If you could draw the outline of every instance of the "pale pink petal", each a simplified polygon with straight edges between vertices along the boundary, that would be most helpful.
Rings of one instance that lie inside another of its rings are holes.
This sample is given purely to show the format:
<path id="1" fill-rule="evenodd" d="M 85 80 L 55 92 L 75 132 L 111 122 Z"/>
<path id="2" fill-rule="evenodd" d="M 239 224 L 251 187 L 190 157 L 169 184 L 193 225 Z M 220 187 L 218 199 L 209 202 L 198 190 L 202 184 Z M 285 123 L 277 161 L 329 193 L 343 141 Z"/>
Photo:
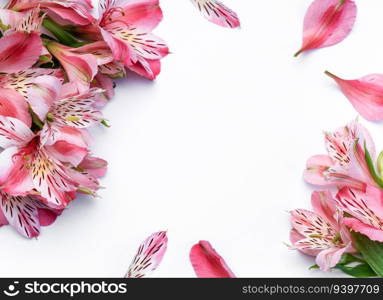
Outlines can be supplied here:
<path id="1" fill-rule="evenodd" d="M 374 74 L 368 75 L 359 79 L 353 80 L 345 80 L 338 77 L 328 72 L 325 73 L 335 80 L 344 94 L 349 100 L 355 109 L 359 113 L 366 119 L 372 121 L 383 121 L 383 74 Z"/>
<path id="2" fill-rule="evenodd" d="M 323 218 L 322 216 L 317 213 L 302 209 L 297 209 L 291 212 L 291 222 L 294 229 L 299 233 L 304 236 L 308 238 L 312 238 L 314 236 L 320 238 L 326 238 L 331 239 L 336 236 L 336 232 L 330 223 Z"/>
<path id="3" fill-rule="evenodd" d="M 12 73 L 21 71 L 29 68 L 38 60 L 42 50 L 42 42 L 38 34 L 29 34 L 20 32 L 16 32 L 0 38 L 0 72 L 8 73 Z"/>
<path id="4" fill-rule="evenodd" d="M 326 190 L 327 191 L 315 191 L 312 193 L 311 202 L 314 212 L 315 212 L 323 217 L 335 228 L 337 228 L 337 222 L 338 220 L 337 215 L 336 202 L 330 191 Z"/>
<path id="5" fill-rule="evenodd" d="M 111 51 L 107 43 L 103 41 L 99 41 L 92 43 L 76 48 L 72 50 L 73 53 L 82 54 L 92 54 L 97 60 L 98 65 L 101 65 L 109 63 L 113 61 L 113 56 Z"/>
<path id="6" fill-rule="evenodd" d="M 357 12 L 357 8 L 353 0 L 315 0 L 311 5 L 307 11 L 304 22 L 303 41 L 301 48 L 296 54 L 296 56 L 305 51 L 334 45 L 345 39 L 351 31 L 355 22 Z"/>
<path id="7" fill-rule="evenodd" d="M 110 63 L 99 66 L 99 72 L 112 78 L 121 78 L 126 77 L 126 73 L 124 65 L 121 63 L 116 61 L 112 61 L 114 62 Z"/>
<path id="8" fill-rule="evenodd" d="M 383 242 L 383 228 L 380 229 L 375 227 L 364 223 L 357 219 L 353 218 L 345 218 L 344 220 L 344 224 L 352 229 L 357 232 L 361 233 L 365 235 L 370 239 L 374 241 Z"/>
<path id="9" fill-rule="evenodd" d="M 165 231 L 160 231 L 149 236 L 139 247 L 137 253 L 134 258 L 131 264 L 125 277 L 130 278 L 140 278 L 145 276 L 149 273 L 153 271 L 158 267 L 162 260 L 167 248 L 168 239 Z"/>
<path id="10" fill-rule="evenodd" d="M 29 84 L 27 96 L 27 100 L 31 107 L 34 113 L 38 116 L 41 121 L 44 121 L 48 112 L 49 112 L 55 100 L 57 99 L 61 89 L 61 80 L 56 77 L 47 75 L 45 75 L 36 77 L 33 82 Z"/>
<path id="11" fill-rule="evenodd" d="M 98 98 L 97 97 L 105 91 L 98 88 L 93 88 L 86 91 L 70 97 L 60 99 L 55 101 L 52 106 L 50 112 L 53 118 L 53 122 L 61 126 L 69 126 L 79 128 L 85 128 L 100 122 L 102 118 L 102 115 L 100 111 L 94 108 L 94 106 Z"/>
<path id="12" fill-rule="evenodd" d="M 305 239 L 306 238 L 297 231 L 298 230 L 292 229 L 290 232 L 290 240 L 293 245 L 290 249 L 295 250 L 297 249 L 294 245 L 300 241 Z M 317 249 L 312 249 L 309 247 L 303 247 L 297 250 L 307 255 L 312 256 L 317 256 L 318 254 L 321 250 Z"/>
<path id="13" fill-rule="evenodd" d="M 195 272 L 197 277 L 204 278 L 233 278 L 236 276 L 234 274 L 227 265 L 225 261 L 216 251 L 211 245 L 208 241 L 201 241 L 193 246 L 190 252 L 190 260 Z"/>
<path id="14" fill-rule="evenodd" d="M 23 122 L 15 118 L 9 117 L 0 116 L 0 147 L 5 148 L 12 146 L 22 146 L 28 142 L 32 139 L 34 135 L 30 128 Z"/>
<path id="15" fill-rule="evenodd" d="M 240 26 L 240 22 L 238 17 L 236 13 L 226 6 L 219 1 L 215 0 L 191 0 L 198 9 L 202 15 L 206 18 L 211 22 L 221 26 L 226 27 L 234 28 Z"/>
<path id="16" fill-rule="evenodd" d="M 317 155 L 312 157 L 307 161 L 306 168 L 304 172 L 304 177 L 305 181 L 311 184 L 316 185 L 332 185 L 333 183 L 328 181 L 324 176 L 324 172 L 328 170 L 333 164 L 333 162 L 329 156 L 327 155 Z"/>
<path id="17" fill-rule="evenodd" d="M 29 127 L 31 126 L 32 121 L 31 116 L 28 110 L 28 105 L 24 97 L 14 90 L 10 89 L 0 88 L 0 115 L 2 116 L 15 118 L 21 121 Z"/>
<path id="18" fill-rule="evenodd" d="M 332 248 L 325 250 L 322 251 L 317 255 L 316 260 L 317 265 L 319 266 L 321 271 L 328 271 L 332 268 L 338 264 L 342 256 L 346 251 L 348 247 L 344 247 L 342 248 Z"/>
<path id="19" fill-rule="evenodd" d="M 28 238 L 32 238 L 38 236 L 40 233 L 40 225 L 39 220 L 38 211 L 34 203 L 36 201 L 30 196 L 11 196 L 3 192 L 0 192 L 0 208 L 10 225 L 14 227 L 19 233 Z"/>

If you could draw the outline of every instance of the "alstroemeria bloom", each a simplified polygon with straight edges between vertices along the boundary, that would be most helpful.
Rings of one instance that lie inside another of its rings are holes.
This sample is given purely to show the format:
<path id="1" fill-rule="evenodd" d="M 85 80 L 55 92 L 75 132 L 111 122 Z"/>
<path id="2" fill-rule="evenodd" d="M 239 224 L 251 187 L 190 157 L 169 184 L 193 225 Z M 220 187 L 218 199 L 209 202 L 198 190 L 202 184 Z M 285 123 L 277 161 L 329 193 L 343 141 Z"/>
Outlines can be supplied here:
<path id="1" fill-rule="evenodd" d="M 22 121 L 9 117 L 0 116 L 0 147 L 6 148 L 0 155 L 0 183 L 3 192 L 15 196 L 37 195 L 41 197 L 46 205 L 55 209 L 61 209 L 66 207 L 69 202 L 73 199 L 79 185 L 70 175 L 70 169 L 79 165 L 84 158 L 89 154 L 86 146 L 83 142 L 82 138 L 71 132 L 65 132 L 65 144 L 57 143 L 47 146 L 42 146 L 38 135 L 36 136 Z"/>
<path id="2" fill-rule="evenodd" d="M 191 250 L 189 255 L 191 263 L 195 272 L 197 277 L 204 278 L 235 278 L 234 274 L 228 266 L 225 261 L 216 251 L 208 241 L 201 241 L 194 245 Z"/>
<path id="3" fill-rule="evenodd" d="M 345 39 L 351 31 L 355 22 L 357 12 L 357 8 L 354 1 L 350 0 L 314 0 L 307 11 L 304 21 L 303 40 L 301 48 L 295 55 L 296 56 L 305 51 L 334 45 Z"/>
<path id="4" fill-rule="evenodd" d="M 126 67 L 137 73 L 150 79 L 154 79 L 160 72 L 160 60 L 169 53 L 168 47 L 161 39 L 151 33 L 153 29 L 157 26 L 162 19 L 162 12 L 159 6 L 159 0 L 118 0 L 114 1 L 110 0 L 102 0 L 100 3 L 100 18 L 97 26 L 92 25 L 85 27 L 76 29 L 88 38 L 93 40 L 102 39 L 107 43 L 112 51 L 114 59 L 117 61 L 123 62 Z"/>
<path id="5" fill-rule="evenodd" d="M 150 236 L 140 245 L 136 254 L 125 276 L 127 278 L 141 278 L 147 275 L 152 272 L 158 267 L 162 260 L 167 249 L 168 238 L 165 231 L 162 231 L 154 233 Z"/>
<path id="6" fill-rule="evenodd" d="M 7 10 L 0 9 L 0 23 L 2 27 L 5 27 L 4 36 L 0 38 L 0 73 L 15 73 L 29 68 L 38 60 L 43 48 L 42 43 L 38 29 L 40 27 L 42 19 L 39 16 L 39 9 L 32 10 L 25 14 L 22 13 L 12 12 L 12 17 Z"/>
<path id="7" fill-rule="evenodd" d="M 342 217 L 341 212 L 337 211 L 336 203 L 329 191 L 322 191 L 320 192 L 313 192 L 312 197 L 312 203 L 313 211 L 298 209 L 291 212 L 291 220 L 293 228 L 291 232 L 291 241 L 293 244 L 293 248 L 301 251 L 309 255 L 316 256 L 316 262 L 321 270 L 326 271 L 335 266 L 339 261 L 344 253 L 351 252 L 356 252 L 352 245 L 350 234 L 347 229 L 342 223 Z"/>
<path id="8" fill-rule="evenodd" d="M 338 129 L 332 133 L 325 133 L 325 143 L 328 155 L 317 155 L 312 157 L 308 160 L 306 169 L 304 173 L 304 177 L 307 182 L 311 184 L 325 186 L 348 186 L 356 188 L 363 189 L 365 184 L 376 185 L 371 176 L 365 158 L 365 146 L 372 157 L 375 157 L 375 147 L 368 131 L 361 125 L 356 120 L 347 125 Z"/>
<path id="9" fill-rule="evenodd" d="M 92 54 L 80 53 L 77 48 L 73 48 L 54 42 L 49 42 L 46 46 L 47 48 L 54 57 L 57 58 L 65 70 L 70 81 L 75 84 L 80 92 L 84 92 L 89 89 L 90 84 L 94 78 L 97 73 L 98 69 L 98 61 L 96 57 Z"/>
<path id="10" fill-rule="evenodd" d="M 56 79 L 54 91 L 45 97 L 40 96 L 41 89 L 38 88 L 29 90 L 29 103 L 33 111 L 44 124 L 41 134 L 41 141 L 43 145 L 50 145 L 56 143 L 60 136 L 65 135 L 69 131 L 74 134 L 81 135 L 81 132 L 75 133 L 79 130 L 100 122 L 102 118 L 101 112 L 95 108 L 95 104 L 99 100 L 98 96 L 103 94 L 104 90 L 97 88 L 93 88 L 83 92 L 78 92 L 74 83 L 67 83 L 62 86 L 60 81 Z M 71 127 L 71 130 L 65 127 Z"/>
<path id="11" fill-rule="evenodd" d="M 226 27 L 235 28 L 240 26 L 240 22 L 238 17 L 236 13 L 219 1 L 215 0 L 191 0 L 192 2 L 197 8 L 203 16 L 211 22 L 221 26 Z"/>
<path id="12" fill-rule="evenodd" d="M 353 230 L 363 234 L 373 241 L 383 242 L 383 190 L 372 186 L 367 186 L 365 190 L 358 190 L 346 187 L 340 190 L 336 197 L 339 207 L 351 217 L 345 217 L 343 223 Z"/>
<path id="13" fill-rule="evenodd" d="M 73 24 L 80 25 L 86 25 L 94 21 L 93 17 L 90 13 L 92 6 L 91 0 L 10 0 L 5 8 L 11 9 L 17 11 L 26 11 L 34 8 L 38 6 L 44 11 L 46 11 L 50 17 L 54 18 L 57 22 L 58 19 L 68 21 Z"/>

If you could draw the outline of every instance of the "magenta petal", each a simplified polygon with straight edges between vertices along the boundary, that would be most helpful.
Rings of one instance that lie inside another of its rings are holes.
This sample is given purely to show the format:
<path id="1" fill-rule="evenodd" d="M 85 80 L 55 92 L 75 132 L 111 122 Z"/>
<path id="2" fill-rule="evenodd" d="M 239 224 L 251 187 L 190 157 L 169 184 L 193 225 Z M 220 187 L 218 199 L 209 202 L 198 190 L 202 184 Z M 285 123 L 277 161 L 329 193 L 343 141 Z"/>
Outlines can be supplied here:
<path id="1" fill-rule="evenodd" d="M 53 210 L 44 208 L 38 208 L 38 215 L 39 221 L 41 226 L 48 226 L 54 223 L 61 212 L 62 211 L 57 210 Z"/>
<path id="2" fill-rule="evenodd" d="M 30 128 L 32 121 L 30 114 L 28 110 L 28 105 L 24 98 L 21 94 L 14 90 L 10 89 L 6 89 L 0 88 L 0 115 L 4 116 L 9 117 L 15 118 L 25 123 Z"/>
<path id="3" fill-rule="evenodd" d="M 351 31 L 355 22 L 357 12 L 357 8 L 353 0 L 315 0 L 311 5 L 307 11 L 304 22 L 303 41 L 301 48 L 295 55 L 296 56 L 305 51 L 334 45 L 340 42 L 347 37 L 347 36 Z"/>
<path id="4" fill-rule="evenodd" d="M 201 278 L 233 278 L 236 276 L 234 274 L 227 265 L 223 258 L 218 254 L 208 241 L 200 241 L 199 243 L 193 246 L 190 252 L 190 260 L 197 276 Z"/>
<path id="5" fill-rule="evenodd" d="M 349 100 L 355 109 L 366 119 L 372 121 L 383 121 L 383 74 L 371 74 L 356 80 L 345 80 L 338 77 L 327 71 L 326 74 L 335 80 L 344 94 Z"/>
<path id="6" fill-rule="evenodd" d="M 13 73 L 21 71 L 30 68 L 38 59 L 42 51 L 43 47 L 42 42 L 38 34 L 29 34 L 20 32 L 16 32 L 5 36 L 0 39 L 0 72 L 9 73 Z"/>

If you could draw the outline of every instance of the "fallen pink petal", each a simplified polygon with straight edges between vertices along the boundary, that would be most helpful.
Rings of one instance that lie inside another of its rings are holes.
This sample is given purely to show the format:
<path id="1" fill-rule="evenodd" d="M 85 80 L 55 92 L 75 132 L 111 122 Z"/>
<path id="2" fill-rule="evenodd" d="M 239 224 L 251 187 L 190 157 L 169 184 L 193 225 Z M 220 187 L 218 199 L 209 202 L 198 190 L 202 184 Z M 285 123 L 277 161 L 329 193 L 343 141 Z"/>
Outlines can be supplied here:
<path id="1" fill-rule="evenodd" d="M 294 55 L 297 56 L 306 51 L 326 47 L 332 46 L 344 40 L 350 33 L 354 25 L 357 13 L 357 8 L 355 2 L 351 0 L 314 0 L 308 9 L 305 16 L 303 30 L 303 38 L 302 45 L 298 52 Z"/>

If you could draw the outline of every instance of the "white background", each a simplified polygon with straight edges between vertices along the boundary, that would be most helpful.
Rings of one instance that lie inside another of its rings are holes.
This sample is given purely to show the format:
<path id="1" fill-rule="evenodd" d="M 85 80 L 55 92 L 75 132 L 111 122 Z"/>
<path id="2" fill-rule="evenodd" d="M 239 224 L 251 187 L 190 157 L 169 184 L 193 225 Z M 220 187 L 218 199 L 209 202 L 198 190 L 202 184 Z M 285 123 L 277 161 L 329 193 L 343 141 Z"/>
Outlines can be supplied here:
<path id="1" fill-rule="evenodd" d="M 357 114 L 332 81 L 322 73 L 327 69 L 348 79 L 376 72 L 383 72 L 383 2 L 379 0 L 356 1 L 359 9 L 356 25 L 351 35 L 340 45 L 312 52 L 297 59 L 292 56 L 300 46 L 303 17 L 311 0 L 225 0 L 226 4 L 238 12 L 242 22 L 241 30 L 229 30 L 212 25 L 201 18 L 188 0 L 161 0 L 165 18 L 156 32 L 168 42 L 172 52 L 163 62 L 163 72 L 154 83 L 134 76 L 117 83 L 116 96 L 103 112 L 113 127 L 94 130 L 94 153 L 107 159 L 110 163 L 109 172 L 102 182 L 106 189 L 100 191 L 100 199 L 81 198 L 75 201 L 53 226 L 44 228 L 38 240 L 25 240 L 9 226 L 0 229 L 0 276 L 106 276 L 119 277 L 124 274 L 140 242 L 153 232 L 168 229 L 169 247 L 163 262 L 153 276 L 166 277 L 195 277 L 188 258 L 188 253 L 192 245 L 202 239 L 209 240 L 239 277 L 287 276 L 338 276 L 340 273 L 323 273 L 307 270 L 314 260 L 286 248 L 290 226 L 287 211 L 299 207 L 308 209 L 311 190 L 302 180 L 302 171 L 308 156 L 324 152 L 322 131 L 333 129 L 355 118 Z M 382 126 L 360 120 L 371 130 L 376 140 L 382 139 Z"/>

